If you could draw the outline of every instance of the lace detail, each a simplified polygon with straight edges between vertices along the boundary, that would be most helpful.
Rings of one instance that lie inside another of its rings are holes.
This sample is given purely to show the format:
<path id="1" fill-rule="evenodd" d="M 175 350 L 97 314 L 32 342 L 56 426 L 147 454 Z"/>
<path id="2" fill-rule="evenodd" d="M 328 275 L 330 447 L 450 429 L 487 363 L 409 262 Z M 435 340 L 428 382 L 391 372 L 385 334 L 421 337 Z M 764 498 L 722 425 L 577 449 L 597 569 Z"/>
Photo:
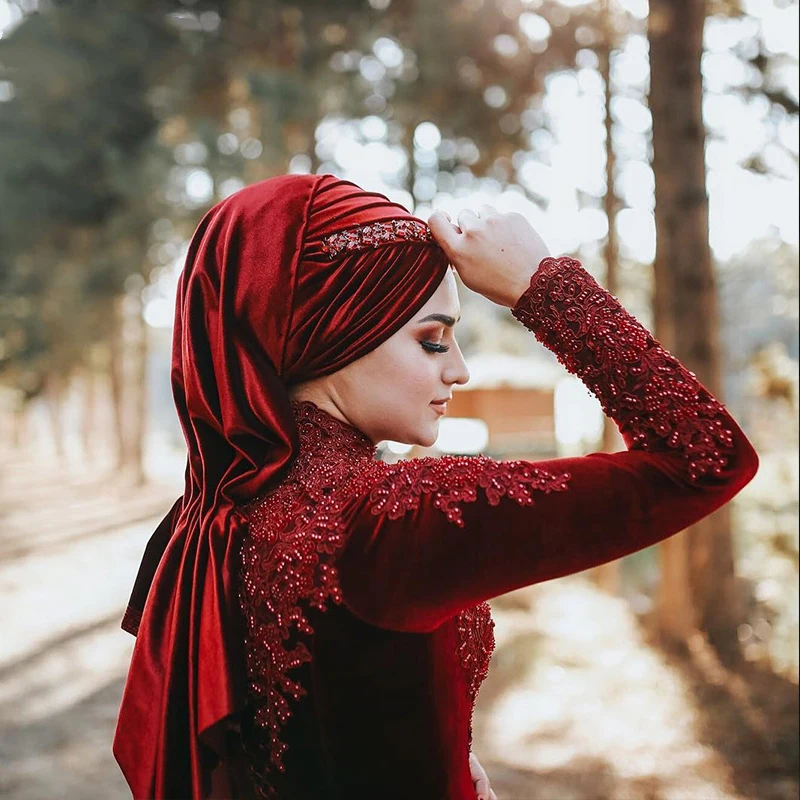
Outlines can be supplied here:
<path id="1" fill-rule="evenodd" d="M 376 448 L 366 436 L 305 400 L 291 403 L 299 431 L 300 449 L 287 477 L 278 488 L 241 507 L 250 525 L 243 547 L 239 598 L 248 626 L 247 668 L 254 709 L 253 724 L 266 733 L 260 748 L 266 752 L 248 759 L 263 797 L 271 797 L 268 776 L 273 767 L 284 772 L 282 756 L 288 746 L 280 740 L 280 730 L 292 714 L 288 703 L 307 694 L 303 687 L 289 677 L 289 672 L 312 659 L 306 639 L 313 631 L 302 609 L 306 604 L 324 610 L 329 599 L 338 604 L 342 601 L 334 557 L 345 543 L 344 491 L 352 475 L 375 458 Z"/>
<path id="2" fill-rule="evenodd" d="M 528 287 L 510 312 L 531 330 L 539 341 L 554 353 L 567 370 L 579 377 L 600 402 L 605 413 L 616 421 L 630 449 L 653 450 L 666 447 L 681 449 L 687 463 L 689 479 L 694 483 L 706 474 L 720 475 L 729 461 L 722 451 L 733 448 L 733 432 L 723 424 L 725 409 L 697 379 L 695 373 L 688 371 L 573 258 L 543 258 Z"/>
<path id="3" fill-rule="evenodd" d="M 311 461 L 330 458 L 335 461 L 353 464 L 365 458 L 374 459 L 377 454 L 377 449 L 370 439 L 356 428 L 339 420 L 318 407 L 312 401 L 293 401 L 291 405 L 298 429 L 300 442 L 300 451 L 290 474 L 302 480 L 306 475 L 303 467 L 307 467 Z"/>
<path id="4" fill-rule="evenodd" d="M 473 708 L 481 685 L 488 674 L 489 665 L 495 646 L 494 625 L 489 604 L 484 602 L 457 615 L 458 652 L 461 663 L 468 676 L 468 693 Z M 469 728 L 468 749 L 472 747 L 472 713 L 471 711 Z"/>
<path id="5" fill-rule="evenodd" d="M 332 259 L 346 252 L 368 249 L 394 242 L 415 241 L 436 243 L 428 226 L 422 221 L 410 219 L 394 219 L 367 224 L 328 235 L 322 241 L 321 249 Z"/>
<path id="6" fill-rule="evenodd" d="M 498 505 L 504 495 L 522 505 L 534 505 L 533 492 L 566 491 L 570 473 L 557 473 L 534 466 L 529 462 L 518 460 L 499 462 L 483 456 L 444 456 L 439 458 L 425 457 L 395 463 L 391 465 L 381 464 L 366 477 L 372 484 L 369 493 L 372 514 L 386 513 L 390 519 L 397 519 L 406 513 L 418 509 L 422 494 L 434 494 L 433 506 L 443 512 L 451 523 L 464 528 L 464 523 L 460 503 L 476 501 L 479 488 L 483 489 L 490 505 Z"/>

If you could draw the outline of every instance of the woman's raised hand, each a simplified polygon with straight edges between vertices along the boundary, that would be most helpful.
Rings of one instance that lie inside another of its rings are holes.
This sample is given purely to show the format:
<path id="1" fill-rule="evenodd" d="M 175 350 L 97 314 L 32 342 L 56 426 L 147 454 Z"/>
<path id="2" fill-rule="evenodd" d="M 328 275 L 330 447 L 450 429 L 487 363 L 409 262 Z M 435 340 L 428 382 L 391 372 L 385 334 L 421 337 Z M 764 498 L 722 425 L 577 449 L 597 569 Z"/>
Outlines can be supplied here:
<path id="1" fill-rule="evenodd" d="M 550 255 L 547 245 L 523 216 L 516 212 L 499 213 L 492 206 L 482 205 L 477 213 L 465 208 L 457 214 L 457 226 L 444 211 L 435 211 L 427 221 L 431 232 L 466 286 L 499 304 L 512 308 L 530 283 L 530 279 L 542 259 Z"/>

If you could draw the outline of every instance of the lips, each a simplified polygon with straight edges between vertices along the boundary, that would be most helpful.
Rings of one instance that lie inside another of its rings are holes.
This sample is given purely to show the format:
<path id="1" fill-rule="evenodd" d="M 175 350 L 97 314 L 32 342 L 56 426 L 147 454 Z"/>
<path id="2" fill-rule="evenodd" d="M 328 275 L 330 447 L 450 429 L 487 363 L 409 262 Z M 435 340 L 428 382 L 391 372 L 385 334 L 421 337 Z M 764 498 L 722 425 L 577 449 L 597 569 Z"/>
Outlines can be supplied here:
<path id="1" fill-rule="evenodd" d="M 442 400 L 434 401 L 433 400 L 430 404 L 435 410 L 441 414 L 445 413 L 447 406 L 447 399 Z"/>

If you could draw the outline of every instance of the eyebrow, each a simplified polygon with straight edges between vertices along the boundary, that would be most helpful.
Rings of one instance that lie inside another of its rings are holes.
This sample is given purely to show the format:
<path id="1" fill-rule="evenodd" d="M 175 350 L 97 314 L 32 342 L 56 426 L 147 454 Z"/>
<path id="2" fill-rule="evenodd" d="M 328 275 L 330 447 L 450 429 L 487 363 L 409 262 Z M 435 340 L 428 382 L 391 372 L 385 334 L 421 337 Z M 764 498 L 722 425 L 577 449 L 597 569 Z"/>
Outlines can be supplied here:
<path id="1" fill-rule="evenodd" d="M 446 327 L 453 327 L 461 319 L 461 315 L 457 320 L 451 316 L 439 313 L 433 313 L 419 320 L 418 323 L 421 324 L 430 321 L 442 322 Z"/>

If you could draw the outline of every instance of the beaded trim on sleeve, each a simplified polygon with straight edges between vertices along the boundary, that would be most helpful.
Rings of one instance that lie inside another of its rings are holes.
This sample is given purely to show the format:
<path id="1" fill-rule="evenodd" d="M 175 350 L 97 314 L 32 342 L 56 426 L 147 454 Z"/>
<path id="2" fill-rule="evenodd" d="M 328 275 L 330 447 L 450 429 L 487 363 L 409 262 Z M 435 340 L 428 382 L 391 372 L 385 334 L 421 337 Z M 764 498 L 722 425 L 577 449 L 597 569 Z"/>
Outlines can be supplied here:
<path id="1" fill-rule="evenodd" d="M 411 219 L 392 219 L 363 225 L 331 234 L 323 238 L 321 249 L 332 259 L 347 252 L 369 249 L 396 242 L 435 242 L 428 226 L 423 222 Z"/>
<path id="2" fill-rule="evenodd" d="M 434 494 L 432 505 L 446 515 L 448 520 L 459 527 L 464 527 L 461 503 L 477 501 L 478 489 L 482 489 L 490 505 L 497 506 L 505 495 L 521 505 L 533 506 L 535 502 L 533 492 L 566 491 L 570 473 L 557 473 L 520 460 L 496 461 L 484 456 L 450 456 L 434 457 L 426 456 L 387 465 L 378 471 L 379 480 L 373 482 L 369 494 L 372 514 L 386 513 L 390 519 L 397 519 L 406 513 L 417 509 L 423 494 Z"/>
<path id="3" fill-rule="evenodd" d="M 528 287 L 511 311 L 512 315 L 530 329 L 541 343 L 553 352 L 568 371 L 579 377 L 600 402 L 605 413 L 617 422 L 631 449 L 653 450 L 665 447 L 682 449 L 692 483 L 709 474 L 720 475 L 728 460 L 722 452 L 733 447 L 733 433 L 723 425 L 724 408 L 691 373 L 673 356 L 607 291 L 574 258 L 548 258 L 542 260 Z"/>

